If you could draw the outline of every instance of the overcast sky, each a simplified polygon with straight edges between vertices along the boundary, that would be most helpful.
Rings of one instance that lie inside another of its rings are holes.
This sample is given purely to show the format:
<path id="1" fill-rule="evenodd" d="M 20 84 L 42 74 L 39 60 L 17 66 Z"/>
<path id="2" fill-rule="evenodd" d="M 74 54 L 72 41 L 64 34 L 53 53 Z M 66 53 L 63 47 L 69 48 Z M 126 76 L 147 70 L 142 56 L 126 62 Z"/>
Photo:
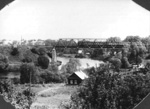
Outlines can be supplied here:
<path id="1" fill-rule="evenodd" d="M 149 12 L 135 3 L 130 0 L 16 0 L 10 4 L 0 11 L 0 39 L 9 39 L 20 40 L 21 38 L 26 39 L 47 39 L 70 38 L 106 38 L 114 36 L 117 36 L 123 39 L 127 36 L 132 35 L 138 35 L 142 37 L 146 37 L 146 36 L 150 35 L 150 12 Z"/>

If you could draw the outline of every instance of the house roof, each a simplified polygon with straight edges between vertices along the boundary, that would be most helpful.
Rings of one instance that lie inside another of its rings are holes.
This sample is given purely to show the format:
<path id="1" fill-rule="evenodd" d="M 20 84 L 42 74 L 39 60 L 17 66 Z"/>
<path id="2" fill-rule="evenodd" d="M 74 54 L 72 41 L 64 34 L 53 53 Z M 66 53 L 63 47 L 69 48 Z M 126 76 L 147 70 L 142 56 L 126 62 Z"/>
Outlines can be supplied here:
<path id="1" fill-rule="evenodd" d="M 88 78 L 88 77 L 84 72 L 80 71 L 76 71 L 75 73 L 78 77 L 82 79 L 82 80 Z"/>

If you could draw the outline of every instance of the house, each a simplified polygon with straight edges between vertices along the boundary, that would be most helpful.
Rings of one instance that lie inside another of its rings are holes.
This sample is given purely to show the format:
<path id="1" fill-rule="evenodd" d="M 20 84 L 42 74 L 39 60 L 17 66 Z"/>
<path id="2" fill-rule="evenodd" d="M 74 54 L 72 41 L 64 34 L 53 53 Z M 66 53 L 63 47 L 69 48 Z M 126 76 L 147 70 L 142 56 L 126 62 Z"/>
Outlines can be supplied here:
<path id="1" fill-rule="evenodd" d="M 66 82 L 70 85 L 78 85 L 85 79 L 89 77 L 83 72 L 81 71 L 77 71 L 75 72 L 68 77 L 67 79 L 68 81 Z"/>

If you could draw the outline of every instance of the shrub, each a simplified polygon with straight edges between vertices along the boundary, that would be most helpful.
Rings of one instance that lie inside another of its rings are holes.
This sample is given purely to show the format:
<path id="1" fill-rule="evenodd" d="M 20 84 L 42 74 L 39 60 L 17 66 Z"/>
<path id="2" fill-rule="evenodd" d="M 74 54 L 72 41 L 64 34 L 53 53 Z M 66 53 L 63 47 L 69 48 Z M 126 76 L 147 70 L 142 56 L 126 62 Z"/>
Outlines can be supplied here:
<path id="1" fill-rule="evenodd" d="M 62 75 L 57 72 L 50 71 L 48 68 L 47 70 L 45 70 L 42 72 L 41 72 L 40 76 L 42 79 L 44 83 L 52 83 L 50 82 L 58 83 L 63 82 L 63 77 L 61 76 Z"/>

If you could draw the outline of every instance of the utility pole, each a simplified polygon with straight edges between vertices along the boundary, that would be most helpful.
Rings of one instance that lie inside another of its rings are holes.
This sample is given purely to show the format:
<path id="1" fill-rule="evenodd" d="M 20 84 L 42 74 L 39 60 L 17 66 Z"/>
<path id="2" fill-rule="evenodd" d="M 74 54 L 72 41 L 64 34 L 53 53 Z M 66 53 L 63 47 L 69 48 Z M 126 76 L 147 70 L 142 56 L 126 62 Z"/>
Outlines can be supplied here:
<path id="1" fill-rule="evenodd" d="M 29 109 L 30 109 L 31 105 L 31 74 L 32 72 L 30 70 L 29 79 Z"/>

